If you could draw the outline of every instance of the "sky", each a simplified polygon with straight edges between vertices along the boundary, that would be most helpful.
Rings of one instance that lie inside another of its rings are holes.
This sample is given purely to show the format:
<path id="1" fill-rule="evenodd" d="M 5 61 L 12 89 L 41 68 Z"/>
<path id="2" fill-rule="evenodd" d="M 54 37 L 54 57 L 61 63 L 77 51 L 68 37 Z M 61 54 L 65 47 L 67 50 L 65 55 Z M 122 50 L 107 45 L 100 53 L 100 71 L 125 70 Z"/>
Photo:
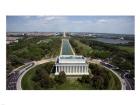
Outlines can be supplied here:
<path id="1" fill-rule="evenodd" d="M 9 32 L 87 32 L 104 33 L 108 33 L 127 34 L 134 34 L 135 19 L 134 16 L 7 16 L 6 19 L 6 31 Z"/>

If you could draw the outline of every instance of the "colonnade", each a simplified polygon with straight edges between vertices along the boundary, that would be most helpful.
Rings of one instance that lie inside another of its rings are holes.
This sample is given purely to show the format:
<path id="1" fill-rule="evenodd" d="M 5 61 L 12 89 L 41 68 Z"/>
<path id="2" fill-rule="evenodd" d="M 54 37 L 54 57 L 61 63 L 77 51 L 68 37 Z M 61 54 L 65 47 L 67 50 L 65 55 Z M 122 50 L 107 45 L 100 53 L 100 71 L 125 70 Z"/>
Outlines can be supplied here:
<path id="1" fill-rule="evenodd" d="M 59 74 L 59 72 L 63 71 L 67 74 L 72 74 L 70 75 L 77 74 L 88 74 L 88 65 L 83 65 L 85 66 L 81 65 L 83 66 L 75 65 L 71 66 L 67 65 L 63 66 L 65 65 L 62 66 L 60 65 L 56 65 L 56 73 L 54 74 Z"/>

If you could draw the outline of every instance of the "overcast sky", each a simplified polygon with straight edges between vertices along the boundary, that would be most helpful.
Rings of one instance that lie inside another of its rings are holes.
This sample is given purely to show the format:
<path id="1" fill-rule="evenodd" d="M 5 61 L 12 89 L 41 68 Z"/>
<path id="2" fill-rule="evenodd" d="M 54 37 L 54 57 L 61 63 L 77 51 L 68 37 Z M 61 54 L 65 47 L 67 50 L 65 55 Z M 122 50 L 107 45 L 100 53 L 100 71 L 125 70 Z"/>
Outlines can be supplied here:
<path id="1" fill-rule="evenodd" d="M 135 24 L 134 20 L 134 16 L 7 16 L 6 18 L 7 32 L 31 32 L 35 31 L 40 32 L 88 32 L 105 33 L 111 33 L 130 34 L 134 34 L 134 28 Z"/>

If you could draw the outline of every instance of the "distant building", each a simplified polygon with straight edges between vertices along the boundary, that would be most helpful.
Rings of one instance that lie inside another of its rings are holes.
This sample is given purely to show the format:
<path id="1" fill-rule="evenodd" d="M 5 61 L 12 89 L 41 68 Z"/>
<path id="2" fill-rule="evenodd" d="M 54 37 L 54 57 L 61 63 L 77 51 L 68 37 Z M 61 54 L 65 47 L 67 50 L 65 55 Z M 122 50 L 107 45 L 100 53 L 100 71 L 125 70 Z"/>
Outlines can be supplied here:
<path id="1" fill-rule="evenodd" d="M 19 38 L 17 37 L 6 37 L 6 44 L 9 44 L 15 42 L 17 43 Z"/>
<path id="2" fill-rule="evenodd" d="M 122 40 L 124 40 L 124 37 L 119 38 Z"/>

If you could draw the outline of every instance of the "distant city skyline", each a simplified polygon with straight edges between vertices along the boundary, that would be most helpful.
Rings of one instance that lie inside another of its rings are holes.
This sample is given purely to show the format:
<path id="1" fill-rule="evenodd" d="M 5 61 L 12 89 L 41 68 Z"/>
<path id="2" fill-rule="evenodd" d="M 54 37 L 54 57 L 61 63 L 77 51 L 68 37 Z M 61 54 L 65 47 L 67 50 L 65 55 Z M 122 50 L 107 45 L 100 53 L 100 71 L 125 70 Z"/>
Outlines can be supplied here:
<path id="1" fill-rule="evenodd" d="M 134 34 L 135 23 L 134 16 L 7 16 L 6 19 L 6 31 L 9 32 L 85 32 L 102 33 L 107 33 L 126 34 Z"/>

